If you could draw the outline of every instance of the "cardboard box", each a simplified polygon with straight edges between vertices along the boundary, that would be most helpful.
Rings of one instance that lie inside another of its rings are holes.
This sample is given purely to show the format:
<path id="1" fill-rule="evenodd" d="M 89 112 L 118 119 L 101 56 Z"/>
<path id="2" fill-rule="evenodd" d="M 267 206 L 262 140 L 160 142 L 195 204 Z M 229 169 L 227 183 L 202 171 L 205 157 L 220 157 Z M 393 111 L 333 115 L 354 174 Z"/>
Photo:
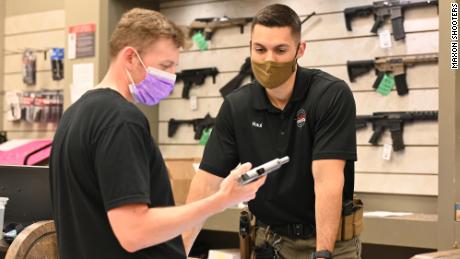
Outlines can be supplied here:
<path id="1" fill-rule="evenodd" d="M 221 249 L 217 250 L 209 250 L 208 259 L 240 259 L 240 250 L 238 249 Z"/>
<path id="2" fill-rule="evenodd" d="M 193 166 L 194 163 L 199 163 L 201 159 L 195 158 L 189 158 L 185 159 L 165 159 L 166 164 L 168 171 L 169 176 L 176 205 L 186 204 L 185 203 L 189 190 L 191 182 L 196 172 Z"/>

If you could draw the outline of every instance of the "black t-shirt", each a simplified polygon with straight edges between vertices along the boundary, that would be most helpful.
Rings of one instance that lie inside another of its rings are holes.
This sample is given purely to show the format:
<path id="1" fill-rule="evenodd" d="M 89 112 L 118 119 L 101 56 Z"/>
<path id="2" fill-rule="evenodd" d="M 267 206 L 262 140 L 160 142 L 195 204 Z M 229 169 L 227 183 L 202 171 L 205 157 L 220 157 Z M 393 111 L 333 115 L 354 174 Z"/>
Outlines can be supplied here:
<path id="1" fill-rule="evenodd" d="M 205 149 L 200 169 L 224 178 L 238 163 L 251 162 L 254 167 L 276 158 L 288 155 L 291 161 L 268 176 L 266 182 L 259 190 L 255 199 L 249 202 L 250 209 L 258 219 L 267 224 L 278 225 L 297 223 L 315 224 L 315 204 L 314 183 L 311 166 L 313 160 L 328 159 L 346 160 L 344 173 L 345 183 L 343 193 L 345 199 L 352 199 L 354 187 L 354 163 L 356 156 L 355 104 L 352 93 L 345 82 L 319 70 L 298 67 L 292 96 L 283 111 L 272 105 L 267 96 L 265 89 L 255 81 L 235 91 L 226 97 L 217 117 L 215 126 Z"/>
<path id="2" fill-rule="evenodd" d="M 151 137 L 147 119 L 137 107 L 126 100 L 116 91 L 108 89 L 95 89 L 85 94 L 65 112 L 55 135 L 52 148 L 50 167 L 50 181 L 54 214 L 58 237 L 60 259 L 75 258 L 83 259 L 90 258 L 100 259 L 111 258 L 186 258 L 182 240 L 180 236 L 164 243 L 141 250 L 135 253 L 128 253 L 121 247 L 112 230 L 108 220 L 107 211 L 125 204 L 143 203 L 153 207 L 173 206 L 174 202 L 165 164 L 158 148 Z"/>

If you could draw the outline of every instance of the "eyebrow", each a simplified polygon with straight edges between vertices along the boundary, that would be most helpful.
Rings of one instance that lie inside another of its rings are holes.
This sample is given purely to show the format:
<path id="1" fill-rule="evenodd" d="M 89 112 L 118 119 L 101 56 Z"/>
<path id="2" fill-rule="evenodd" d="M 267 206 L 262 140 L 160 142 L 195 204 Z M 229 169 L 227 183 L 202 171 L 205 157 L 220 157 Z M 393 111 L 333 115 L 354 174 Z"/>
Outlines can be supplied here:
<path id="1" fill-rule="evenodd" d="M 161 64 L 166 65 L 171 65 L 175 64 L 175 62 L 171 60 L 165 60 L 161 62 Z"/>
<path id="2" fill-rule="evenodd" d="M 288 47 L 290 46 L 287 44 L 279 44 L 281 45 L 277 45 L 273 48 Z M 254 43 L 254 45 L 258 45 L 262 47 L 267 48 L 267 47 L 262 44 L 258 43 Z"/>

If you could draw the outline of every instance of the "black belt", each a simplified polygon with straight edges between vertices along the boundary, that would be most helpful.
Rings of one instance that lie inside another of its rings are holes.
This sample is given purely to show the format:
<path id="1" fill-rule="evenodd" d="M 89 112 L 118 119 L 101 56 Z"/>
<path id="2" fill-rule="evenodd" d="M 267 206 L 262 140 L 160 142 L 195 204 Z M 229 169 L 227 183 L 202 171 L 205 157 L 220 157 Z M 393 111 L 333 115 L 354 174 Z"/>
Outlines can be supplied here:
<path id="1" fill-rule="evenodd" d="M 315 236 L 315 228 L 313 225 L 309 224 L 294 224 L 276 225 L 278 226 L 271 225 L 269 226 L 259 220 L 256 221 L 257 226 L 259 226 L 263 228 L 267 228 L 269 227 L 271 231 L 279 235 L 287 237 L 291 239 L 307 239 Z"/>

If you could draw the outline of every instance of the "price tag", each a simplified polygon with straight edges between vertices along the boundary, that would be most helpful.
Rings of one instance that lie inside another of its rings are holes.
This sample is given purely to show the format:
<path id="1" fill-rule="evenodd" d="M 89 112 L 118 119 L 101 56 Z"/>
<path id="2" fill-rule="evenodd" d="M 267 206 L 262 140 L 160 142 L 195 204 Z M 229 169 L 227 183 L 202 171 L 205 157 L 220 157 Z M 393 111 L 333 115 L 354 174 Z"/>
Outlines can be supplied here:
<path id="1" fill-rule="evenodd" d="M 202 145 L 206 145 L 207 142 L 211 134 L 212 130 L 212 128 L 207 128 L 209 129 L 204 129 L 201 137 L 199 141 L 199 144 Z"/>
<path id="2" fill-rule="evenodd" d="M 394 76 L 390 74 L 386 73 L 385 73 L 376 90 L 379 93 L 384 96 L 388 96 L 391 92 L 395 85 L 395 83 Z"/>
<path id="3" fill-rule="evenodd" d="M 383 160 L 387 160 L 387 161 L 391 160 L 391 156 L 393 149 L 391 144 L 384 144 L 383 149 L 383 153 L 382 158 Z"/>
<path id="4" fill-rule="evenodd" d="M 197 108 L 197 96 L 190 96 L 190 107 L 192 111 L 193 111 L 197 110 L 198 106 Z"/>
<path id="5" fill-rule="evenodd" d="M 385 49 L 386 48 L 391 48 L 392 46 L 391 34 L 389 30 L 385 29 L 383 29 L 378 32 L 380 43 L 380 47 Z"/>
<path id="6" fill-rule="evenodd" d="M 209 47 L 208 41 L 206 41 L 205 36 L 200 32 L 198 32 L 193 35 L 192 40 L 196 43 L 198 48 L 203 51 L 203 50 L 207 50 Z"/>

